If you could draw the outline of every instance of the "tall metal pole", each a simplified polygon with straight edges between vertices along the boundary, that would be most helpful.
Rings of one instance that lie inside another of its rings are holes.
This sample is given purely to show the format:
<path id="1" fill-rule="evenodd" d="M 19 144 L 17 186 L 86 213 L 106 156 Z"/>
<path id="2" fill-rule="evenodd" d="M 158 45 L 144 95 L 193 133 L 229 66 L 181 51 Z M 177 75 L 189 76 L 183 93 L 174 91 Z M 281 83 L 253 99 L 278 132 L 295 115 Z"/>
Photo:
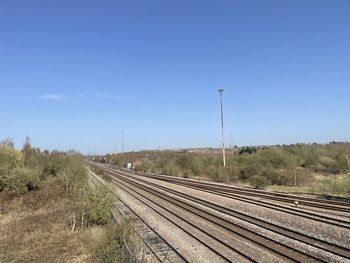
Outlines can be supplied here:
<path id="1" fill-rule="evenodd" d="M 221 111 L 221 120 L 222 136 L 222 150 L 223 160 L 223 164 L 224 168 L 226 166 L 225 159 L 225 155 L 224 138 L 224 125 L 223 108 L 223 103 L 222 94 L 224 90 L 223 89 L 219 89 L 218 91 L 220 94 Z"/>
<path id="2" fill-rule="evenodd" d="M 125 161 L 124 158 L 124 137 L 125 131 L 122 131 L 122 160 L 123 158 L 122 166 L 123 166 Z"/>

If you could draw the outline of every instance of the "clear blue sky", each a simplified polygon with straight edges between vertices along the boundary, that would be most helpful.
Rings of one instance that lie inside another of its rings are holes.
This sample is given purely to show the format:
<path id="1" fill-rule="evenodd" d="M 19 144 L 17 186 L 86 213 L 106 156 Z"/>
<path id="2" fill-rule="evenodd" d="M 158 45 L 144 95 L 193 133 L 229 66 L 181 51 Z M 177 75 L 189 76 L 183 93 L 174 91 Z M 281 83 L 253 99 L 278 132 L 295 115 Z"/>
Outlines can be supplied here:
<path id="1" fill-rule="evenodd" d="M 218 88 L 224 89 L 225 135 L 226 145 L 230 144 L 232 132 L 234 144 L 241 145 L 274 144 L 305 142 L 324 142 L 350 139 L 350 0 L 292 0 L 279 1 L 191 0 L 63 1 L 2 0 L 0 4 L 0 70 L 1 112 L 0 140 L 12 136 L 20 147 L 26 135 L 30 136 L 34 145 L 43 148 L 65 150 L 74 148 L 85 153 L 94 151 L 101 153 L 114 151 L 114 142 L 117 142 L 117 150 L 121 151 L 121 131 L 126 130 L 125 150 L 155 149 L 160 148 L 219 146 L 220 142 L 220 109 Z"/>

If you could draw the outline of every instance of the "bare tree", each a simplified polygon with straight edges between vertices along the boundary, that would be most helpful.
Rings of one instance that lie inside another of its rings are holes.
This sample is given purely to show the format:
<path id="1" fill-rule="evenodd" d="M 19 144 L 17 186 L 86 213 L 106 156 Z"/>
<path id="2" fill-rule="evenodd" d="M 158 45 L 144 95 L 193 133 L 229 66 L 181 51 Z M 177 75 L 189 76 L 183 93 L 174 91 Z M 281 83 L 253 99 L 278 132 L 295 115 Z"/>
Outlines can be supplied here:
<path id="1" fill-rule="evenodd" d="M 15 143 L 13 138 L 8 138 L 6 139 L 1 142 L 0 143 L 2 145 L 8 146 L 9 147 L 14 148 Z"/>

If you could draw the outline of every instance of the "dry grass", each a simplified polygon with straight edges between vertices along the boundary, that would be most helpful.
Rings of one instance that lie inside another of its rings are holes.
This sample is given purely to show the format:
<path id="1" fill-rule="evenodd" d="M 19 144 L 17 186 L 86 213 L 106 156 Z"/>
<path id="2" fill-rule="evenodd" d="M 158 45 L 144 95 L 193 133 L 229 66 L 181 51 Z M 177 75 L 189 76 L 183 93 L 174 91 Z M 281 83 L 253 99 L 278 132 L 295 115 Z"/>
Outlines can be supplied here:
<path id="1" fill-rule="evenodd" d="M 314 177 L 315 179 L 313 183 L 308 186 L 299 187 L 283 186 L 279 186 L 274 185 L 269 187 L 265 190 L 271 191 L 284 192 L 290 193 L 305 194 L 310 194 L 314 195 L 323 196 L 329 198 L 332 196 L 337 197 L 345 198 L 349 199 L 350 195 L 350 176 L 346 174 L 334 175 L 327 176 L 319 174 L 315 174 Z"/>
<path id="2" fill-rule="evenodd" d="M 44 184 L 40 190 L 27 193 L 19 196 L 2 192 L 0 196 L 0 262 L 86 262 L 90 256 L 90 251 L 92 243 L 96 234 L 96 230 L 87 228 L 77 231 L 71 232 L 69 226 L 69 215 L 74 207 L 74 198 L 63 189 L 56 181 L 53 180 Z"/>

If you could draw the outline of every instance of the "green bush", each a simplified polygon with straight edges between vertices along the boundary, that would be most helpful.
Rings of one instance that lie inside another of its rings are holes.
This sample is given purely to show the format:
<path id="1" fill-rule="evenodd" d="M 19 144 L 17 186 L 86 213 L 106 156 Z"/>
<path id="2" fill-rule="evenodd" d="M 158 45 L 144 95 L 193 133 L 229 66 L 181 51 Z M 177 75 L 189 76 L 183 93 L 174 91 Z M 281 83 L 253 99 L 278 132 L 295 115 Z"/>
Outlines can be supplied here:
<path id="1" fill-rule="evenodd" d="M 61 161 L 60 167 L 57 176 L 63 184 L 64 185 L 66 190 L 70 191 L 77 192 L 81 191 L 81 189 L 85 188 L 87 183 L 87 172 L 84 166 L 82 165 L 81 160 L 79 157 L 75 157 L 69 156 L 71 157 L 65 157 Z"/>
<path id="2" fill-rule="evenodd" d="M 5 189 L 12 192 L 19 193 L 23 193 L 29 191 L 35 190 L 37 189 L 39 184 L 39 180 L 37 172 L 33 170 L 26 168 L 18 168 L 10 171 L 10 172 L 4 181 L 4 189 Z"/>
<path id="3" fill-rule="evenodd" d="M 13 148 L 4 145 L 0 145 L 0 175 L 5 175 L 9 170 L 21 167 L 23 167 L 24 163 L 23 159 L 23 155 L 18 151 Z"/>
<path id="4" fill-rule="evenodd" d="M 185 178 L 190 178 L 194 176 L 194 175 L 191 169 L 186 169 L 185 171 L 184 169 L 183 176 Z"/>
<path id="5" fill-rule="evenodd" d="M 108 187 L 108 189 L 101 190 L 92 190 L 88 191 L 83 199 L 80 207 L 81 211 L 80 213 L 85 225 L 106 225 L 111 219 L 111 209 L 114 209 L 115 198 Z"/>
<path id="6" fill-rule="evenodd" d="M 60 165 L 58 161 L 59 160 L 54 160 L 51 158 L 47 158 L 46 162 L 44 163 L 43 170 L 43 174 L 50 176 L 57 176 L 60 169 Z"/>
<path id="7" fill-rule="evenodd" d="M 251 177 L 259 174 L 262 168 L 262 166 L 257 162 L 253 162 L 244 166 L 240 169 L 239 178 L 240 179 L 244 181 L 249 179 Z"/>
<path id="8" fill-rule="evenodd" d="M 37 189 L 40 179 L 38 172 L 35 170 L 24 167 L 23 157 L 22 153 L 8 146 L 0 145 L 0 191 L 7 190 L 11 192 L 20 193 Z"/>
<path id="9" fill-rule="evenodd" d="M 328 177 L 322 180 L 317 184 L 315 185 L 313 190 L 318 193 L 324 194 L 327 195 L 341 195 L 350 196 L 350 177 L 348 176 L 328 176 Z"/>
<path id="10" fill-rule="evenodd" d="M 180 168 L 184 170 L 191 169 L 193 162 L 192 158 L 188 157 L 190 156 L 185 155 L 181 155 L 176 161 L 176 163 Z"/>
<path id="11" fill-rule="evenodd" d="M 272 148 L 270 149 L 264 150 L 259 152 L 258 154 L 259 158 L 259 162 L 266 167 L 271 167 L 275 169 L 283 169 L 292 167 L 295 163 L 296 162 L 292 155 L 281 149 Z"/>
<path id="12" fill-rule="evenodd" d="M 270 184 L 269 180 L 265 177 L 256 175 L 252 177 L 249 180 L 250 184 L 257 189 L 263 189 L 268 185 Z"/>
<path id="13" fill-rule="evenodd" d="M 90 261 L 93 263 L 129 263 L 138 262 L 135 256 L 139 254 L 139 252 L 132 238 L 132 233 L 133 229 L 131 221 L 125 221 L 117 225 L 108 225 L 104 232 L 104 236 L 100 240 L 95 246 Z"/>

